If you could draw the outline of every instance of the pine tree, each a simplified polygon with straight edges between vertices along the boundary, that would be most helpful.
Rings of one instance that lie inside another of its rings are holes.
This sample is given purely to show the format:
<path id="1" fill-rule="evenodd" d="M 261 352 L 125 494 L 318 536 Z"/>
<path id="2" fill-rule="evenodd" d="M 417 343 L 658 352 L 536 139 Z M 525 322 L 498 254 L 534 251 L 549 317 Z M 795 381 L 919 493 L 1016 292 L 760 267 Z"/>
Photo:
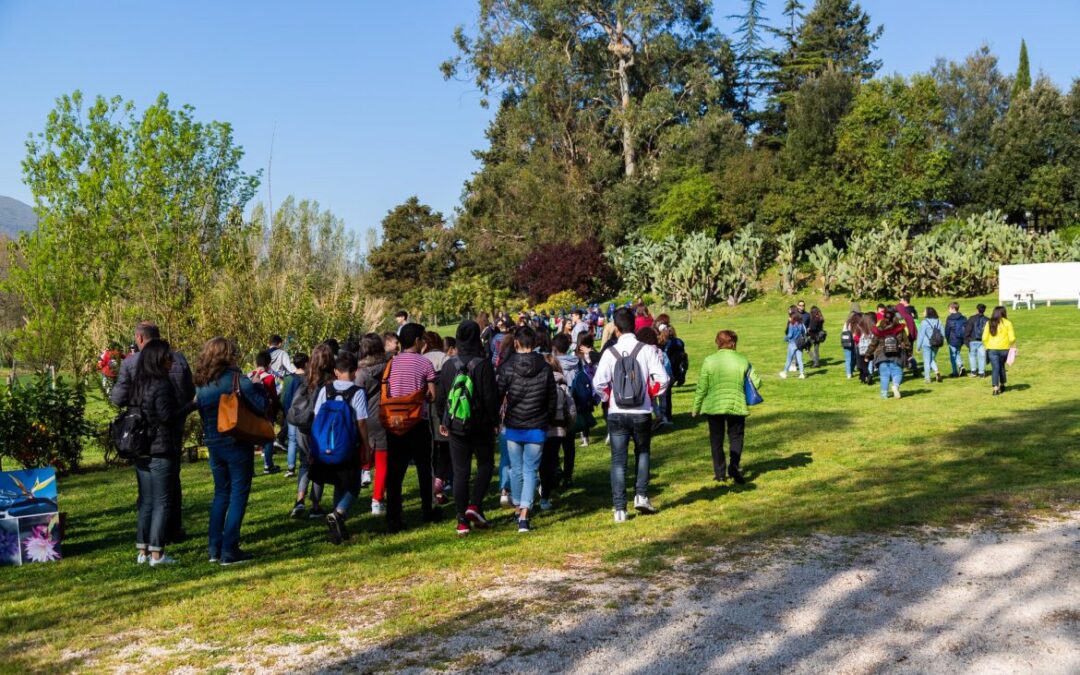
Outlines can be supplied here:
<path id="1" fill-rule="evenodd" d="M 1026 43 L 1022 38 L 1021 43 L 1018 66 L 1011 93 L 1011 98 L 1015 99 L 1021 94 L 1030 91 L 1032 84 L 1029 61 Z"/>
<path id="2" fill-rule="evenodd" d="M 765 46 L 764 33 L 774 31 L 764 22 L 763 15 L 765 0 L 746 0 L 746 12 L 741 15 L 732 15 L 727 18 L 737 19 L 741 22 L 735 32 L 738 38 L 734 45 L 738 64 L 740 97 L 739 105 L 745 125 L 750 119 L 753 102 L 764 83 L 762 79 L 765 70 L 770 62 L 770 52 Z"/>

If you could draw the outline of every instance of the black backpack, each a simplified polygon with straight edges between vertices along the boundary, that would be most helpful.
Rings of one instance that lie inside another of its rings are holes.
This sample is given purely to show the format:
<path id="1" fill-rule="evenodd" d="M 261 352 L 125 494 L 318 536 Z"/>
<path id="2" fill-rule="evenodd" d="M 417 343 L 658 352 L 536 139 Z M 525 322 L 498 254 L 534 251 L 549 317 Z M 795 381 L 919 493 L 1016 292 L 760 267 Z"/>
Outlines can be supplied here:
<path id="1" fill-rule="evenodd" d="M 900 344 L 899 339 L 897 334 L 893 334 L 886 336 L 883 340 L 883 352 L 885 357 L 890 358 L 897 358 L 901 356 Z"/>
<path id="2" fill-rule="evenodd" d="M 845 330 L 841 332 L 840 341 L 842 349 L 847 350 L 853 350 L 855 346 L 853 338 L 853 333 L 849 330 Z"/>
<path id="3" fill-rule="evenodd" d="M 287 423 L 292 425 L 305 434 L 310 433 L 314 419 L 314 409 L 317 396 L 317 391 L 313 396 L 307 385 L 306 380 L 302 380 L 297 386 L 297 390 L 293 397 L 292 402 L 286 416 Z"/>
<path id="4" fill-rule="evenodd" d="M 636 358 L 644 346 L 644 343 L 638 343 L 629 355 L 619 354 L 613 346 L 613 352 L 616 358 L 611 386 L 613 399 L 618 408 L 629 409 L 642 407 L 646 401 L 646 385 Z"/>
<path id="5" fill-rule="evenodd" d="M 110 424 L 110 435 L 120 457 L 129 461 L 149 456 L 153 433 L 149 420 L 143 411 L 140 405 L 132 405 L 127 410 L 120 413 Z"/>
<path id="6" fill-rule="evenodd" d="M 939 348 L 944 345 L 945 340 L 940 327 L 940 324 L 933 327 L 929 340 L 929 345 L 933 348 Z"/>

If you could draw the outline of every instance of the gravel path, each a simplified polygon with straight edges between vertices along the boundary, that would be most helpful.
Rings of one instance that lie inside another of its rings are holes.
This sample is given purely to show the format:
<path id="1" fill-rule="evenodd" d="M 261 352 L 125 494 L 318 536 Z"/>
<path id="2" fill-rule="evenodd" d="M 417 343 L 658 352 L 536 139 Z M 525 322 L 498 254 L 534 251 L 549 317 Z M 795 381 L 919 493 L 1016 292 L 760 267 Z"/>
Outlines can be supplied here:
<path id="1" fill-rule="evenodd" d="M 432 634 L 358 651 L 330 665 L 306 663 L 307 672 L 373 671 L 390 669 L 407 672 L 618 673 L 776 672 L 811 673 L 931 672 L 936 673 L 1080 673 L 1080 511 L 1058 520 L 1042 521 L 1021 532 L 919 533 L 913 536 L 819 537 L 783 544 L 764 552 L 718 551 L 713 563 L 680 566 L 649 581 L 630 577 L 603 577 L 588 569 L 548 571 L 534 575 L 526 582 L 488 590 L 491 612 Z"/>

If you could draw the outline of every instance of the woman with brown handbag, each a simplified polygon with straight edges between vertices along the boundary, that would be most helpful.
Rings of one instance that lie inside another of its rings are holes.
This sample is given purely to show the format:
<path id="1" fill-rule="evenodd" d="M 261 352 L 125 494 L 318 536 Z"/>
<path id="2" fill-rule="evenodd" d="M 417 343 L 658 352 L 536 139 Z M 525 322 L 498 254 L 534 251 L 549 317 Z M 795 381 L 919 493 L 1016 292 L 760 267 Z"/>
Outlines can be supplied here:
<path id="1" fill-rule="evenodd" d="M 258 433 L 260 417 L 266 419 L 267 403 L 265 393 L 255 386 L 238 368 L 238 350 L 234 343 L 222 337 L 214 337 L 205 344 L 197 360 L 194 377 L 198 410 L 203 422 L 204 440 L 209 451 L 209 462 L 214 482 L 214 496 L 210 513 L 209 538 L 209 561 L 228 565 L 250 561 L 253 557 L 239 548 L 239 531 L 246 510 L 254 468 L 254 441 L 250 433 Z M 223 423 L 232 428 L 228 434 L 219 430 Z M 219 410 L 224 410 L 229 420 L 219 419 Z"/>

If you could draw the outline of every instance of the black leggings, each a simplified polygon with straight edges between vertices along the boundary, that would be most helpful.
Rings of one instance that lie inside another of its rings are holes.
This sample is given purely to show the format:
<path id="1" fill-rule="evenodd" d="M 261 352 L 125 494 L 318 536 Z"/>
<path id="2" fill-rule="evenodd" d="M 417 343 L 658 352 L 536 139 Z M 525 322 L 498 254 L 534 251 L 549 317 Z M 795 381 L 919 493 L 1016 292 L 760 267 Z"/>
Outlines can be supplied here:
<path id="1" fill-rule="evenodd" d="M 490 486 L 494 470 L 494 431 L 487 431 L 465 436 L 450 435 L 449 452 L 453 466 L 453 490 L 456 514 L 459 519 L 464 519 L 467 506 L 474 506 L 482 509 L 482 501 Z M 477 466 L 476 479 L 470 492 L 471 462 L 475 453 Z"/>
<path id="2" fill-rule="evenodd" d="M 576 451 L 573 434 L 568 429 L 566 437 L 551 437 L 547 438 L 544 445 L 539 469 L 541 497 L 549 500 L 558 486 L 559 456 L 560 447 L 563 452 L 563 474 L 566 479 L 571 479 L 573 471 Z"/>
<path id="3" fill-rule="evenodd" d="M 714 476 L 718 480 L 723 480 L 727 471 L 733 472 L 738 471 L 743 447 L 745 426 L 745 417 L 734 415 L 711 415 L 707 415 L 709 427 Z M 730 446 L 730 465 L 725 461 L 724 446 L 724 439 L 725 425 Z"/>
<path id="4" fill-rule="evenodd" d="M 445 483 L 451 482 L 452 476 L 452 462 L 449 449 L 449 442 L 446 440 L 433 440 L 433 457 L 432 462 L 434 477 L 440 479 Z"/>
<path id="5" fill-rule="evenodd" d="M 387 444 L 386 511 L 387 521 L 392 525 L 402 524 L 403 504 L 403 483 L 411 460 L 415 463 L 420 490 L 420 495 L 423 513 L 427 518 L 432 512 L 432 469 L 431 465 L 432 447 L 430 430 L 426 422 L 422 422 L 403 435 L 387 433 Z"/>

